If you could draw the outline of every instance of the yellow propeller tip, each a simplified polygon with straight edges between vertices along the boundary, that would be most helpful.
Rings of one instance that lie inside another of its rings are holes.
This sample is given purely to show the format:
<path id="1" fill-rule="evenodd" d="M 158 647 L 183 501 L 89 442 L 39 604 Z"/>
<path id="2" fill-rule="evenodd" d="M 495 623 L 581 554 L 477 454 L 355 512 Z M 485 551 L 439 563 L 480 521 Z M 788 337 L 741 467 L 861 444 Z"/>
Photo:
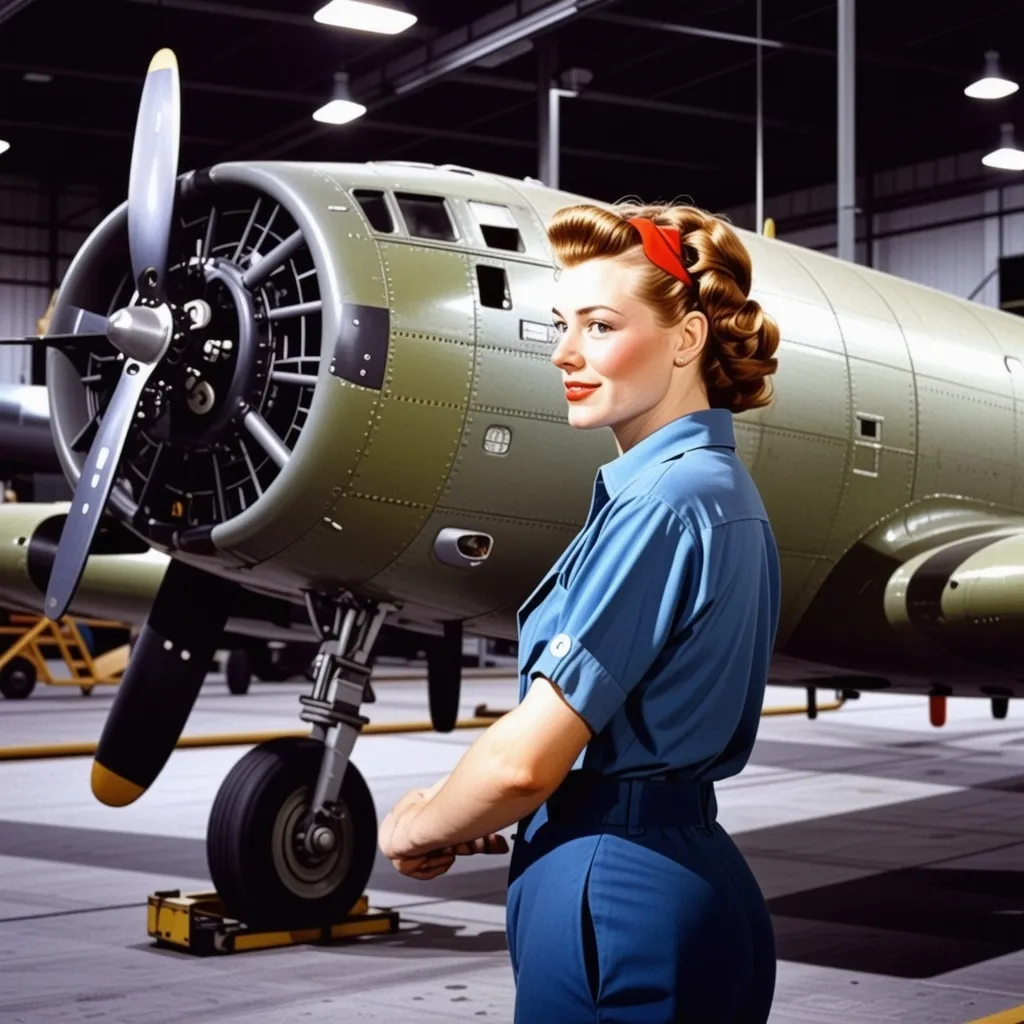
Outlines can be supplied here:
<path id="1" fill-rule="evenodd" d="M 764 223 L 762 233 L 764 237 L 772 238 L 776 238 L 776 226 L 773 218 L 768 217 Z"/>
<path id="2" fill-rule="evenodd" d="M 146 791 L 143 787 L 135 784 L 111 771 L 97 761 L 93 761 L 91 776 L 91 788 L 95 797 L 103 804 L 114 807 L 120 807 L 125 806 L 133 802 Z"/>
<path id="3" fill-rule="evenodd" d="M 148 73 L 164 70 L 177 70 L 178 65 L 176 57 L 173 51 L 168 48 L 163 48 L 154 55 L 151 61 L 148 69 Z"/>

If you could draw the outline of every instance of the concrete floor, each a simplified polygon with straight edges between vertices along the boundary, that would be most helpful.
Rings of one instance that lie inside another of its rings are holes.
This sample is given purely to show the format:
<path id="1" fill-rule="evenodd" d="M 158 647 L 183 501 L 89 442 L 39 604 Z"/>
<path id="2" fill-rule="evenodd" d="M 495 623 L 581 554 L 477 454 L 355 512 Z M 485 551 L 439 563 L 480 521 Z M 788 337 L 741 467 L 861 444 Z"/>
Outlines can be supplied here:
<path id="1" fill-rule="evenodd" d="M 779 970 L 772 1024 L 819 1024 L 893 1021 L 962 1024 L 1024 1003 L 1024 722 L 1013 706 L 1006 721 L 994 721 L 985 701 L 950 701 L 949 724 L 940 731 L 928 725 L 926 702 L 917 698 L 874 695 L 811 722 L 802 717 L 764 718 L 751 766 L 719 788 L 720 818 L 748 857 L 769 899 L 777 933 Z M 88 790 L 89 758 L 0 763 L 0 1020 L 8 1024 L 90 1021 L 237 1022 L 396 1021 L 512 1021 L 513 989 L 504 936 L 504 888 L 508 856 L 463 858 L 449 874 L 431 882 L 410 881 L 379 862 L 368 889 L 373 904 L 399 909 L 403 923 L 399 934 L 325 947 L 310 946 L 201 959 L 154 948 L 145 931 L 145 896 L 159 888 L 206 889 L 205 821 L 218 785 L 245 747 L 177 751 L 151 791 L 132 807 L 111 810 L 96 803 Z M 451 769 L 476 732 L 445 735 L 365 736 L 354 757 L 371 786 L 380 816 L 412 786 L 430 783 Z M 27 702 L 0 701 L 0 745 L 96 739 L 113 692 L 99 689 L 92 697 L 40 687 Z M 219 677 L 210 677 L 188 726 L 189 733 L 298 728 L 298 684 L 256 684 L 248 696 L 231 697 Z M 423 719 L 426 699 L 422 682 L 381 682 L 367 713 L 373 721 Z M 477 703 L 508 708 L 516 696 L 513 676 L 466 683 L 462 707 L 468 717 Z M 801 703 L 800 691 L 772 689 L 768 705 Z"/>

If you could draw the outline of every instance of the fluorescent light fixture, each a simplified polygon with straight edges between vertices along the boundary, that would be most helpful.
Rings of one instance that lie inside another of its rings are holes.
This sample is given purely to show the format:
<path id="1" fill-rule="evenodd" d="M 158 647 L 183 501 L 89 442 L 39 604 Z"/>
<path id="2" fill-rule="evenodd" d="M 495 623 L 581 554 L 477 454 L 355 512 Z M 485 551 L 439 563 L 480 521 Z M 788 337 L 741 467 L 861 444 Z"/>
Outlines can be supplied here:
<path id="1" fill-rule="evenodd" d="M 985 52 L 985 67 L 981 78 L 965 88 L 964 92 L 968 97 L 983 99 L 998 99 L 1013 94 L 1019 89 L 1019 84 L 1004 77 L 999 64 L 998 51 L 990 50 Z"/>
<path id="2" fill-rule="evenodd" d="M 344 72 L 337 72 L 334 77 L 334 86 L 331 100 L 314 112 L 313 117 L 320 122 L 339 125 L 351 122 L 366 113 L 367 108 L 353 99 L 349 88 L 348 75 Z"/>
<path id="3" fill-rule="evenodd" d="M 10 149 L 10 143 L 5 140 L 0 140 L 0 154 L 4 153 Z"/>
<path id="4" fill-rule="evenodd" d="M 53 81 L 52 74 L 41 72 L 27 71 L 23 76 L 23 81 L 38 84 L 47 84 Z"/>
<path id="5" fill-rule="evenodd" d="M 982 158 L 982 163 L 987 166 L 999 169 L 1018 171 L 1024 170 L 1024 152 L 1016 146 L 1012 124 L 1006 123 L 1001 126 L 1002 134 L 1000 148 L 989 153 Z"/>
<path id="6" fill-rule="evenodd" d="M 384 34 L 397 34 L 405 31 L 417 22 L 417 17 L 405 11 L 360 0 L 333 0 L 314 14 L 314 19 L 320 23 L 334 26 Z"/>
<path id="7" fill-rule="evenodd" d="M 366 107 L 355 102 L 343 100 L 332 100 L 314 112 L 313 116 L 315 120 L 325 123 L 339 125 L 349 123 L 366 113 Z"/>

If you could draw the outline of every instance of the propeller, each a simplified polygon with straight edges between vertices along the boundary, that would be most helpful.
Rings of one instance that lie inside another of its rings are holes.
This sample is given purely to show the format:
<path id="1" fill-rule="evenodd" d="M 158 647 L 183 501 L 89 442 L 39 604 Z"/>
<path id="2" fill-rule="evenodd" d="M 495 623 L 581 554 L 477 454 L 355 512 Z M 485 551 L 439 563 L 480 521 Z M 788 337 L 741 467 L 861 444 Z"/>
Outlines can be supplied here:
<path id="1" fill-rule="evenodd" d="M 82 310 L 79 319 L 98 329 L 103 322 L 103 333 L 125 358 L 121 376 L 86 457 L 54 558 L 43 612 L 54 622 L 65 614 L 82 576 L 92 543 L 111 491 L 124 446 L 146 384 L 167 349 L 174 332 L 174 320 L 166 301 L 166 275 L 175 201 L 180 127 L 180 89 L 177 61 L 171 49 L 158 50 L 149 65 L 136 122 L 129 183 L 127 216 L 130 257 L 138 296 L 137 304 L 119 310 L 106 319 Z M 41 340 L 47 344 L 67 336 L 49 336 Z M 77 335 L 80 342 L 88 335 Z"/>

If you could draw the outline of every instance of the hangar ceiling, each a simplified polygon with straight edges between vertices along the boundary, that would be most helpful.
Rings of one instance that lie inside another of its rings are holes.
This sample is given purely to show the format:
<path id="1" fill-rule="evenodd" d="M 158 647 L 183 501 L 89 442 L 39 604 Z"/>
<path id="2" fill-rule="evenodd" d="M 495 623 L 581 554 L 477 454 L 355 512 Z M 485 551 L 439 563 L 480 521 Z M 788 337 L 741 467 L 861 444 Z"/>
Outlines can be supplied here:
<path id="1" fill-rule="evenodd" d="M 0 113 L 0 136 L 12 144 L 0 160 L 0 172 L 26 174 L 54 183 L 97 183 L 110 206 L 125 195 L 136 106 L 150 55 L 167 44 L 178 54 L 183 84 L 182 169 L 238 158 L 353 160 L 400 159 L 461 164 L 520 176 L 537 174 L 537 48 L 494 67 L 467 66 L 400 97 L 372 89 L 368 115 L 343 127 L 314 123 L 311 113 L 328 99 L 334 72 L 344 69 L 364 91 L 400 58 L 477 20 L 515 8 L 508 0 L 405 0 L 420 22 L 410 31 L 391 38 L 324 26 L 312 20 L 321 0 L 0 0 L 0 74 L 5 102 Z M 672 0 L 585 0 L 582 11 L 537 38 L 555 40 L 558 70 L 584 66 L 594 75 L 586 92 L 562 105 L 561 185 L 609 201 L 630 194 L 647 199 L 685 197 L 714 209 L 751 201 L 754 192 L 755 47 L 717 34 L 755 35 L 755 0 L 711 0 L 695 6 Z M 970 100 L 961 91 L 979 73 L 986 48 L 998 48 L 1010 76 L 1024 74 L 1024 5 L 1006 0 L 974 0 L 970 5 L 857 0 L 857 161 L 859 173 L 995 146 L 1001 121 L 1017 119 L 1024 141 L 1024 91 L 993 104 Z M 814 0 L 763 0 L 763 36 L 774 44 L 764 47 L 765 182 L 767 195 L 834 181 L 836 158 L 836 4 Z M 549 6 L 548 0 L 520 0 L 520 11 Z"/>

